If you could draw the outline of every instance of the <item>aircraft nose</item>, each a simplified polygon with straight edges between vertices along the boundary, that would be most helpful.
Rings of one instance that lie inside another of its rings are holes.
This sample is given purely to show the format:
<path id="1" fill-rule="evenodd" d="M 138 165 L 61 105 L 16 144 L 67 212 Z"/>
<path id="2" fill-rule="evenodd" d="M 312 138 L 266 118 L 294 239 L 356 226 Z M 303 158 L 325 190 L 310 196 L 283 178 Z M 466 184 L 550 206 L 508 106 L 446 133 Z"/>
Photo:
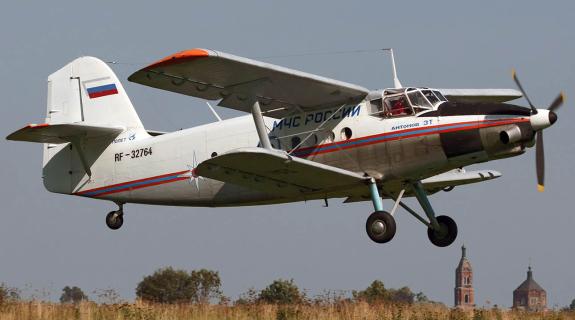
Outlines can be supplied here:
<path id="1" fill-rule="evenodd" d="M 548 117 L 549 117 L 549 121 L 552 126 L 557 120 L 557 114 L 555 112 L 551 111 L 550 110 Z"/>

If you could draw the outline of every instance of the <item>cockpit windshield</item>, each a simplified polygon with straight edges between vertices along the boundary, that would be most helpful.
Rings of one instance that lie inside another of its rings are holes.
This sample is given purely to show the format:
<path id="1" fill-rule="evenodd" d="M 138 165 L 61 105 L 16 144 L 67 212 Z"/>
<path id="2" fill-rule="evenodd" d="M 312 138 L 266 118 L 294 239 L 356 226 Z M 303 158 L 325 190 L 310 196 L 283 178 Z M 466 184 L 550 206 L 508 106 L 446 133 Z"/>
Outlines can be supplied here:
<path id="1" fill-rule="evenodd" d="M 431 110 L 438 105 L 447 100 L 445 98 L 439 91 L 425 88 L 401 88 L 397 89 L 386 89 L 383 94 L 383 100 L 379 97 L 370 100 L 371 107 L 373 111 L 372 115 L 383 117 L 398 117 L 411 115 L 420 113 L 424 111 Z"/>
<path id="2" fill-rule="evenodd" d="M 414 92 L 409 92 L 407 95 L 411 103 L 411 105 L 416 113 L 426 110 L 430 109 L 433 107 L 432 106 L 422 93 L 421 91 L 412 91 Z"/>

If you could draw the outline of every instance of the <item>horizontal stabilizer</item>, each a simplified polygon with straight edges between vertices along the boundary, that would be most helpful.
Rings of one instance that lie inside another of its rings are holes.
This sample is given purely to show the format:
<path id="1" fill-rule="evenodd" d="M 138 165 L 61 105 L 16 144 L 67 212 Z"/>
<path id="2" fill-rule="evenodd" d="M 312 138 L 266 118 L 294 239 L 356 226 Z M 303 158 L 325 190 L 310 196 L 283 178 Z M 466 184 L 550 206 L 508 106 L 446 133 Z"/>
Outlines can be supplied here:
<path id="1" fill-rule="evenodd" d="M 7 136 L 7 140 L 57 144 L 70 142 L 77 138 L 86 139 L 107 137 L 112 139 L 122 132 L 125 129 L 121 127 L 108 127 L 88 125 L 75 123 L 76 124 L 71 123 L 67 124 L 31 124 Z"/>
<path id="2" fill-rule="evenodd" d="M 505 102 L 517 99 L 522 97 L 521 92 L 514 89 L 438 89 L 449 101 L 458 102 L 469 102 L 473 103 L 480 102 Z"/>
<path id="3" fill-rule="evenodd" d="M 197 169 L 197 174 L 201 176 L 246 187 L 252 189 L 284 196 L 305 195 L 341 190 L 362 185 L 368 179 L 360 174 L 334 167 L 295 157 L 290 156 L 284 152 L 257 148 L 242 148 L 215 157 L 200 163 Z"/>

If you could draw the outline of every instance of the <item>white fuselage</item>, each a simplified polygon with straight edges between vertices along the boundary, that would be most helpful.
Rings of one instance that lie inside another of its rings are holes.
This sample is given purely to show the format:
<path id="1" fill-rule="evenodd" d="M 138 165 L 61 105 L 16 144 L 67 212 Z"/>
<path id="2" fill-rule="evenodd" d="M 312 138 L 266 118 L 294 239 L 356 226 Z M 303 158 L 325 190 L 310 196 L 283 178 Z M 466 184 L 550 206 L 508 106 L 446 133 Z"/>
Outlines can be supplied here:
<path id="1" fill-rule="evenodd" d="M 270 135 L 273 147 L 290 152 L 294 146 L 305 140 L 293 155 L 355 172 L 365 173 L 381 179 L 385 188 L 398 188 L 403 181 L 423 179 L 454 168 L 488 160 L 516 155 L 523 152 L 524 145 L 502 145 L 499 139 L 499 132 L 512 125 L 529 121 L 529 117 L 503 115 L 499 116 L 472 115 L 458 116 L 412 116 L 393 118 L 373 116 L 368 101 L 356 105 L 343 107 L 336 112 L 337 108 L 295 115 L 281 120 L 266 118 L 266 125 L 271 130 Z M 61 187 L 55 187 L 53 179 L 44 179 L 47 189 L 54 192 L 68 193 L 123 203 L 138 203 L 189 206 L 229 206 L 280 203 L 300 200 L 279 197 L 222 182 L 196 176 L 194 169 L 201 162 L 217 154 L 221 154 L 238 148 L 258 146 L 259 141 L 251 115 L 235 118 L 152 137 L 144 131 L 125 131 L 106 147 L 91 165 L 93 174 L 91 179 L 82 171 L 76 154 L 71 152 L 69 181 L 57 183 L 71 185 L 70 192 Z M 445 151 L 449 146 L 442 134 L 451 134 L 470 130 L 477 133 L 483 148 L 455 155 Z M 349 190 L 348 196 L 352 196 L 358 190 Z"/>

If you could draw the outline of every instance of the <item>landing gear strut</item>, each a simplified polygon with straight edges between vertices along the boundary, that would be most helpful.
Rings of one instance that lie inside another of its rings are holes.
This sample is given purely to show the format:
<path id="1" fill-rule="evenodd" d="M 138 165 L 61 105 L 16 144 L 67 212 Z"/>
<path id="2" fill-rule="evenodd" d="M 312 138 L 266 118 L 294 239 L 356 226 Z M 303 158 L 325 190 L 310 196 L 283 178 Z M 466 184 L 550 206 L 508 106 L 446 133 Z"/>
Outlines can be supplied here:
<path id="1" fill-rule="evenodd" d="M 119 208 L 117 211 L 112 211 L 107 214 L 106 219 L 106 224 L 110 229 L 115 230 L 119 229 L 123 224 L 123 204 L 118 204 Z"/>
<path id="2" fill-rule="evenodd" d="M 395 220 L 391 214 L 383 210 L 382 202 L 375 179 L 372 178 L 369 182 L 370 193 L 375 210 L 368 218 L 366 224 L 366 230 L 369 237 L 372 241 L 379 243 L 385 243 L 390 241 L 394 236 L 396 232 L 396 225 Z"/>

